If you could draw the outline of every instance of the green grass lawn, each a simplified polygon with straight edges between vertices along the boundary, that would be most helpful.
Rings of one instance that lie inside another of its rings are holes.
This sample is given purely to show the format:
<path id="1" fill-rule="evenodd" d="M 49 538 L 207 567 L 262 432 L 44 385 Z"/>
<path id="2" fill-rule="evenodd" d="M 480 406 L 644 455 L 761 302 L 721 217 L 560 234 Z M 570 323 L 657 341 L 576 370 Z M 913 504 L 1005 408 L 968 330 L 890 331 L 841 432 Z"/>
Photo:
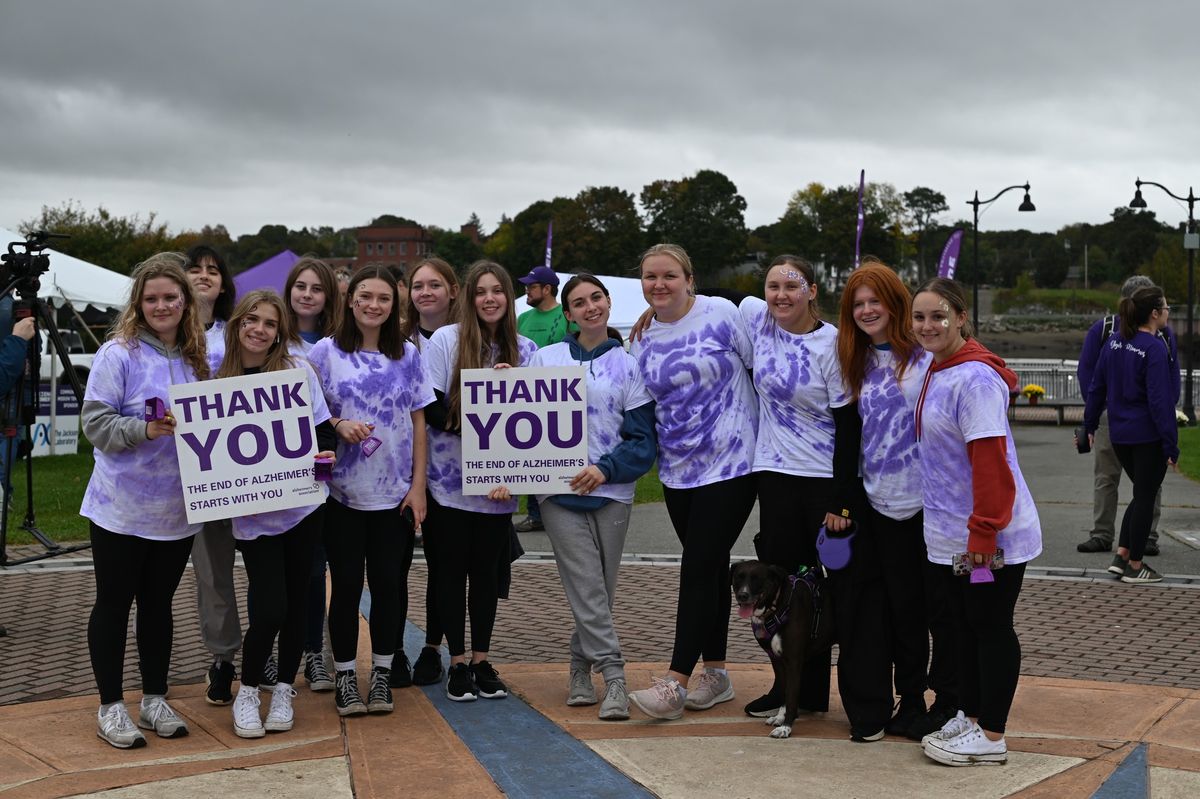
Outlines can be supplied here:
<path id="1" fill-rule="evenodd" d="M 34 494 L 34 507 L 37 526 L 53 540 L 62 542 L 73 541 L 85 541 L 89 538 L 88 521 L 78 514 L 93 464 L 92 446 L 81 438 L 78 454 L 40 457 L 32 459 Z M 33 543 L 34 539 L 21 528 L 25 518 L 27 505 L 26 476 L 26 461 L 20 461 L 12 477 L 14 495 L 9 516 L 8 545 Z"/>
<path id="2" fill-rule="evenodd" d="M 1200 427 L 1180 428 L 1179 434 L 1180 458 L 1180 470 L 1191 479 L 1200 481 Z"/>

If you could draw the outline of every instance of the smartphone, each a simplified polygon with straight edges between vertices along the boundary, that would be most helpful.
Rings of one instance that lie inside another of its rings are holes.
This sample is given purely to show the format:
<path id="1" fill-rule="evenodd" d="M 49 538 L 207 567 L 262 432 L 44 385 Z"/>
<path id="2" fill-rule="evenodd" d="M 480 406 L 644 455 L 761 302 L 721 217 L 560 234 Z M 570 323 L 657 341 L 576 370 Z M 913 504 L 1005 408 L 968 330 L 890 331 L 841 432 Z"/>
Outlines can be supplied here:
<path id="1" fill-rule="evenodd" d="M 974 565 L 972 561 L 972 553 L 966 552 L 955 554 L 952 560 L 952 567 L 954 576 L 969 576 L 974 569 Z M 1004 564 L 1003 549 L 998 548 L 993 555 L 989 568 L 994 571 L 1004 568 Z"/>
<path id="2" fill-rule="evenodd" d="M 1085 426 L 1080 426 L 1075 429 L 1075 433 L 1077 450 L 1079 454 L 1085 454 L 1091 452 L 1091 447 L 1087 431 Z"/>

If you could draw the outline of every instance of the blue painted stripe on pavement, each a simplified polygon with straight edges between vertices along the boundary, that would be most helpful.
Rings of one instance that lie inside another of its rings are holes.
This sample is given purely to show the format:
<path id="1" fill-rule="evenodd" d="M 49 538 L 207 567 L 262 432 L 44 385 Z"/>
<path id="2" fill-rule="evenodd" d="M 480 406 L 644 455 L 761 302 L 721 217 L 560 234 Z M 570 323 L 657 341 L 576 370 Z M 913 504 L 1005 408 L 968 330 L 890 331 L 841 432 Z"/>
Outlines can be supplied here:
<path id="1" fill-rule="evenodd" d="M 475 757 L 508 796 L 532 799 L 555 799 L 570 794 L 601 798 L 654 797 L 649 792 L 519 698 L 513 695 L 501 700 L 480 699 L 474 702 L 454 702 L 447 697 L 444 683 L 419 687 Z M 406 621 L 404 648 L 412 662 L 424 645 L 425 631 Z M 359 609 L 368 620 L 371 606 L 369 591 L 365 587 Z M 442 646 L 443 668 L 450 666 L 447 650 Z"/>
<path id="2" fill-rule="evenodd" d="M 1149 779 L 1146 743 L 1140 743 L 1123 761 L 1093 795 L 1093 799 L 1149 799 Z"/>

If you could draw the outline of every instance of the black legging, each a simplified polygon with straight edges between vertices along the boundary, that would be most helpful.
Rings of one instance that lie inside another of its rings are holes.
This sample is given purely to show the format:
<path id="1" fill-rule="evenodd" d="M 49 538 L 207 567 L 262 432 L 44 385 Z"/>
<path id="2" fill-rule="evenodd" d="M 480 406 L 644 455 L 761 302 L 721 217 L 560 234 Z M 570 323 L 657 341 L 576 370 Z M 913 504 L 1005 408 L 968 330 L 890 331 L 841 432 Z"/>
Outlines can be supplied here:
<path id="1" fill-rule="evenodd" d="M 464 629 L 469 608 L 472 651 L 489 652 L 498 604 L 498 575 L 501 559 L 509 557 L 509 539 L 510 513 L 494 514 L 468 511 L 440 505 L 431 499 L 429 516 L 423 526 L 426 541 L 433 537 L 436 551 L 436 608 L 451 657 L 464 655 L 466 651 Z"/>
<path id="2" fill-rule="evenodd" d="M 278 636 L 278 682 L 290 685 L 294 683 L 303 646 L 305 624 L 308 611 L 307 602 L 315 542 L 322 532 L 323 510 L 318 509 L 288 531 L 278 535 L 264 535 L 252 540 L 239 541 L 237 546 L 242 552 L 249 584 L 255 593 L 256 601 L 248 608 L 249 624 L 243 640 L 242 684 L 256 688 L 261 681 L 263 669 Z"/>
<path id="3" fill-rule="evenodd" d="M 412 531 L 403 522 L 399 506 L 384 510 L 356 510 L 331 499 L 326 504 L 324 541 L 330 567 L 332 592 L 329 610 L 330 635 L 335 662 L 353 661 L 357 655 L 359 605 L 363 588 L 364 565 L 371 594 L 370 632 L 372 654 L 393 656 L 396 646 L 398 598 L 401 585 L 407 586 L 407 570 L 404 566 L 403 552 L 412 548 Z"/>
<path id="4" fill-rule="evenodd" d="M 1123 517 L 1118 545 L 1129 549 L 1130 560 L 1140 562 L 1144 555 L 1145 546 L 1149 536 L 1157 495 L 1166 473 L 1167 459 L 1163 452 L 1161 440 L 1150 443 L 1134 444 L 1112 444 L 1122 468 L 1133 484 L 1133 497 Z"/>
<path id="5" fill-rule="evenodd" d="M 980 726 L 989 731 L 1003 733 L 1018 683 L 1021 659 L 1020 643 L 1014 628 L 1014 614 L 1026 567 L 1024 563 L 1008 566 L 993 572 L 994 582 L 973 584 L 967 576 L 955 577 L 950 566 L 934 566 L 945 588 L 957 634 L 958 664 L 958 681 L 960 708 L 967 716 L 977 717 Z"/>
<path id="6" fill-rule="evenodd" d="M 312 563 L 309 583 L 305 629 L 305 640 L 304 649 L 308 652 L 321 652 L 324 645 L 324 633 L 326 613 L 326 572 L 327 560 L 323 540 L 323 535 L 319 534 L 314 542 Z M 318 511 L 322 516 L 322 531 L 324 524 L 324 507 Z"/>
<path id="7" fill-rule="evenodd" d="M 133 600 L 137 601 L 136 634 L 143 695 L 166 695 L 173 635 L 172 600 L 191 552 L 193 536 L 167 542 L 111 532 L 91 522 L 90 535 L 97 595 L 88 624 L 89 653 L 102 705 L 123 700 L 122 686 L 129 614 Z"/>
<path id="8" fill-rule="evenodd" d="M 680 489 L 664 487 L 664 497 L 675 532 L 683 547 L 680 572 L 674 644 L 670 670 L 685 675 L 690 675 L 701 657 L 707 662 L 725 661 L 731 602 L 729 583 L 729 555 L 753 507 L 756 494 L 755 477 L 749 474 L 694 488 Z"/>
<path id="9" fill-rule="evenodd" d="M 437 647 L 442 643 L 443 635 L 436 599 L 436 576 L 437 536 L 423 535 L 423 550 L 426 562 L 426 570 L 427 576 L 425 596 L 426 621 L 425 640 L 426 646 Z M 431 495 L 427 493 L 427 514 L 422 526 L 423 532 L 437 527 L 437 521 L 433 519 L 436 505 Z"/>

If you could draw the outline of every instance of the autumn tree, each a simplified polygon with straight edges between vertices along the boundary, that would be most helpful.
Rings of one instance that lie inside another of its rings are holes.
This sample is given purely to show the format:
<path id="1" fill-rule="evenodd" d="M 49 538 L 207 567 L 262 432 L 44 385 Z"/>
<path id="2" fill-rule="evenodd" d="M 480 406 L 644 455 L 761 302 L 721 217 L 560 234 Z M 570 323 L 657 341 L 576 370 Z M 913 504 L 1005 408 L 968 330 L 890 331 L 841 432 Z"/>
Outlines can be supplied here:
<path id="1" fill-rule="evenodd" d="M 744 215 L 747 205 L 734 183 L 722 173 L 712 170 L 701 170 L 691 177 L 678 180 L 659 180 L 645 186 L 639 197 L 645 213 L 647 239 L 650 243 L 667 242 L 678 244 L 687 250 L 699 277 L 711 279 L 720 269 L 740 262 L 745 255 L 747 238 Z"/>

